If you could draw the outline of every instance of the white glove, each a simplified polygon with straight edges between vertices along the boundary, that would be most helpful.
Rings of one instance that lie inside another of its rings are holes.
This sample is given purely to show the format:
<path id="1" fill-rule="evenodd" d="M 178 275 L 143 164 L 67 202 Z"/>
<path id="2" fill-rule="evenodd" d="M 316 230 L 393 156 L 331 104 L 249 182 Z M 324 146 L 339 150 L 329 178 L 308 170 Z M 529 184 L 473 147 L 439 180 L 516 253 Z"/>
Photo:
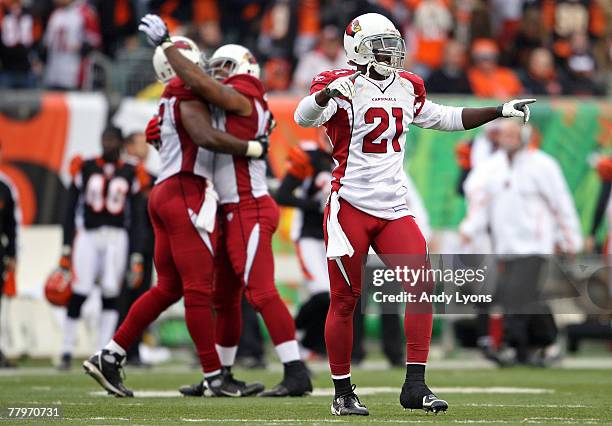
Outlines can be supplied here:
<path id="1" fill-rule="evenodd" d="M 358 71 L 351 75 L 338 78 L 329 83 L 324 90 L 326 95 L 330 97 L 338 97 L 343 96 L 350 100 L 355 96 L 354 80 L 362 73 Z"/>
<path id="2" fill-rule="evenodd" d="M 528 105 L 529 104 L 536 102 L 536 99 L 516 99 L 505 103 L 499 107 L 501 110 L 501 117 L 514 117 L 523 118 L 523 123 L 525 124 L 529 121 L 530 115 L 530 111 Z"/>
<path id="3" fill-rule="evenodd" d="M 146 14 L 141 20 L 138 30 L 145 34 L 149 43 L 155 47 L 168 43 L 172 44 L 166 24 L 158 15 L 152 14 Z"/>

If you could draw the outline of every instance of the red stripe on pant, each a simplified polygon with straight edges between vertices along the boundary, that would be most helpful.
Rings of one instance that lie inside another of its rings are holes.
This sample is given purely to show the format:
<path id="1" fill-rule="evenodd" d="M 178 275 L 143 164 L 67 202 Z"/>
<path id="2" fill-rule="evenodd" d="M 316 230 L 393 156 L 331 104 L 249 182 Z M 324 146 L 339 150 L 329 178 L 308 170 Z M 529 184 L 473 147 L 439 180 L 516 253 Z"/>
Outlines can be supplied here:
<path id="1" fill-rule="evenodd" d="M 126 350 L 138 337 L 164 310 L 184 296 L 185 314 L 188 329 L 197 349 L 203 372 L 210 372 L 220 369 L 221 365 L 215 348 L 212 306 L 213 272 L 213 257 L 190 219 L 189 208 L 197 215 L 204 198 L 206 183 L 204 179 L 190 174 L 178 174 L 155 186 L 151 192 L 149 203 L 149 211 L 155 234 L 155 248 L 154 259 L 158 277 L 158 284 L 142 295 L 130 309 L 126 318 L 114 336 L 114 340 Z M 210 238 L 214 248 L 216 235 L 211 235 Z"/>
<path id="2" fill-rule="evenodd" d="M 295 339 L 295 328 L 294 321 L 276 289 L 274 278 L 274 262 L 272 248 L 272 237 L 278 225 L 279 217 L 278 207 L 272 198 L 267 195 L 255 199 L 245 200 L 235 204 L 227 204 L 223 206 L 220 221 L 221 231 L 215 264 L 215 281 L 214 302 L 216 314 L 216 325 L 217 343 L 222 346 L 229 347 L 237 345 L 241 334 L 242 320 L 240 302 L 244 291 L 249 302 L 262 316 L 274 344 L 277 345 Z"/>
<path id="3" fill-rule="evenodd" d="M 355 251 L 352 257 L 344 256 L 340 260 L 350 282 L 347 282 L 336 260 L 328 260 L 328 272 L 330 279 L 330 304 L 325 329 L 325 338 L 329 359 L 331 374 L 337 376 L 349 374 L 353 334 L 353 314 L 361 292 L 361 271 L 371 245 L 389 267 L 394 267 L 385 255 L 414 255 L 423 261 L 422 266 L 425 266 L 427 249 L 426 242 L 413 218 L 409 216 L 394 220 L 386 220 L 372 216 L 354 207 L 344 200 L 340 199 L 340 208 L 338 220 Z M 427 361 L 431 337 L 432 323 L 431 305 L 414 308 L 406 306 L 404 328 L 406 339 L 407 362 L 423 363 Z M 328 236 L 326 227 L 329 210 L 328 206 L 325 211 L 324 228 L 326 245 Z"/>

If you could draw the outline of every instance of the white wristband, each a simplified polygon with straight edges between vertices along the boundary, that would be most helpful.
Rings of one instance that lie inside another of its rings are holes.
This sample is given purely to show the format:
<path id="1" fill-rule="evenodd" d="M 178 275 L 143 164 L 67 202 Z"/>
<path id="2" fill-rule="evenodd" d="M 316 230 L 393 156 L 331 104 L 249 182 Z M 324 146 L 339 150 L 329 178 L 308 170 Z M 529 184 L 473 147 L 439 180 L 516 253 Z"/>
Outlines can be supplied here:
<path id="1" fill-rule="evenodd" d="M 175 44 L 171 41 L 164 41 L 160 46 L 162 50 L 165 50 L 170 47 L 174 45 Z"/>
<path id="2" fill-rule="evenodd" d="M 263 147 L 261 143 L 257 141 L 248 141 L 247 149 L 246 152 L 246 156 L 249 157 L 260 158 L 263 154 Z"/>

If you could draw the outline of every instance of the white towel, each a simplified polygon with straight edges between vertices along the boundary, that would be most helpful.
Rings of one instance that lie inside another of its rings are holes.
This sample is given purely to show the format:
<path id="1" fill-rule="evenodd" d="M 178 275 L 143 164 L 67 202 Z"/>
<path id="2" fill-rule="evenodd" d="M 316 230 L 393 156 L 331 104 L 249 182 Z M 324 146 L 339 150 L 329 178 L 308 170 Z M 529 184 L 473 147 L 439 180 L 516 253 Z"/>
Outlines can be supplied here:
<path id="1" fill-rule="evenodd" d="M 330 199 L 330 210 L 327 223 L 328 244 L 327 245 L 327 258 L 333 259 L 337 259 L 347 255 L 350 257 L 354 254 L 354 250 L 338 221 L 338 215 L 340 208 L 338 192 L 332 192 Z"/>
<path id="2" fill-rule="evenodd" d="M 215 221 L 217 208 L 218 196 L 211 181 L 207 181 L 206 191 L 204 201 L 199 211 L 195 224 L 196 227 L 209 233 L 213 233 L 215 226 Z"/>

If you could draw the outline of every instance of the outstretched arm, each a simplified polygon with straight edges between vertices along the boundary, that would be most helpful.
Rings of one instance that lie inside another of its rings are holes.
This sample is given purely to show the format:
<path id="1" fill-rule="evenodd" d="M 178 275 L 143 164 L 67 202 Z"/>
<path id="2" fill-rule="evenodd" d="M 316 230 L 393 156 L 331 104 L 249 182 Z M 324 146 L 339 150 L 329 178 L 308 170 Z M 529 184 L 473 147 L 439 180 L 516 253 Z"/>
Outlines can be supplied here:
<path id="1" fill-rule="evenodd" d="M 529 119 L 530 115 L 528 104 L 535 102 L 535 99 L 530 99 L 514 100 L 497 107 L 466 108 L 441 105 L 425 99 L 421 108 L 417 110 L 414 119 L 414 124 L 420 127 L 446 131 L 469 130 L 480 126 L 501 117 L 515 117 L 522 118 L 525 124 Z"/>
<path id="2" fill-rule="evenodd" d="M 501 117 L 500 112 L 498 107 L 483 107 L 481 108 L 463 108 L 461 116 L 464 129 L 469 130 L 478 127 L 496 119 L 497 118 Z"/>
<path id="3" fill-rule="evenodd" d="M 223 132 L 211 127 L 210 114 L 206 105 L 198 101 L 183 101 L 180 105 L 181 118 L 184 126 L 192 140 L 199 146 L 215 152 L 258 158 L 262 158 L 267 153 L 267 141 L 263 140 L 245 141 L 237 138 L 228 133 Z"/>
<path id="4" fill-rule="evenodd" d="M 522 118 L 525 125 L 529 120 L 530 116 L 529 104 L 536 102 L 536 99 L 516 99 L 518 100 L 513 100 L 496 107 L 472 108 L 463 108 L 462 115 L 463 126 L 467 130 L 478 127 L 500 117 L 513 117 Z"/>

